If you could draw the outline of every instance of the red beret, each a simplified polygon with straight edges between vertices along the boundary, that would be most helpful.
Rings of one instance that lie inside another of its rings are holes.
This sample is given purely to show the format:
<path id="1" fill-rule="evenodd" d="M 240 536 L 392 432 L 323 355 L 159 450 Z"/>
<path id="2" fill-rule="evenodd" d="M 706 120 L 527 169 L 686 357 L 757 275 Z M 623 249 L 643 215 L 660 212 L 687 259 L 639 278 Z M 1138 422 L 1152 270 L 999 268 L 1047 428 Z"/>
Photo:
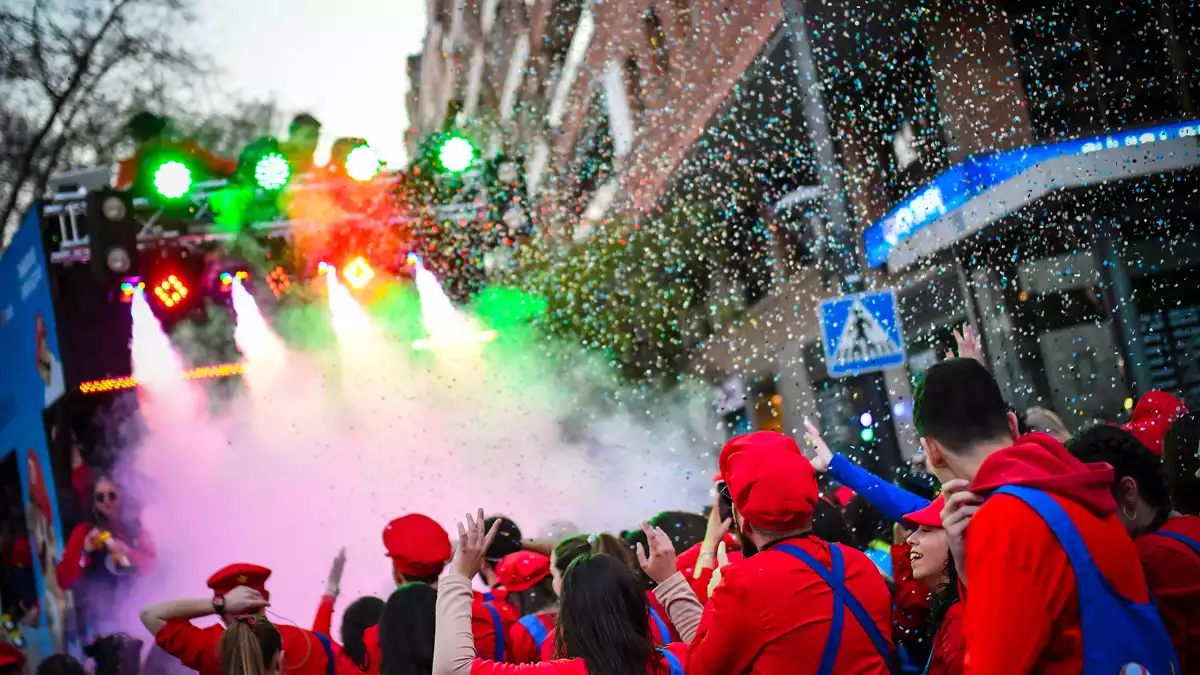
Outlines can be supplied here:
<path id="1" fill-rule="evenodd" d="M 540 553 L 529 551 L 521 551 L 504 556 L 497 564 L 495 571 L 497 578 L 507 591 L 514 592 L 520 592 L 529 589 L 550 574 L 550 558 Z"/>
<path id="2" fill-rule="evenodd" d="M 728 484 L 735 507 L 743 519 L 760 528 L 777 531 L 794 530 L 810 522 L 819 495 L 814 471 L 809 460 L 804 457 L 794 439 L 776 432 L 760 431 L 734 438 L 725 445 L 720 454 L 720 469 Z"/>
<path id="3" fill-rule="evenodd" d="M 383 543 L 388 556 L 392 558 L 394 569 L 405 576 L 416 577 L 429 577 L 439 575 L 452 554 L 450 539 L 445 529 L 432 519 L 422 514 L 409 514 L 391 521 L 383 531 Z"/>
<path id="4" fill-rule="evenodd" d="M 271 569 L 247 563 L 236 563 L 221 569 L 211 576 L 206 585 L 217 595 L 225 595 L 237 587 L 246 586 L 260 593 L 264 599 L 269 599 L 269 594 L 265 587 L 265 583 L 272 573 Z"/>
<path id="5" fill-rule="evenodd" d="M 914 530 L 921 526 L 933 528 L 942 528 L 943 524 L 941 514 L 945 506 L 945 500 L 944 495 L 939 495 L 935 500 L 928 505 L 916 511 L 903 516 L 904 526 Z"/>
<path id="6" fill-rule="evenodd" d="M 1162 456 L 1165 435 L 1173 422 L 1188 411 L 1181 399 L 1162 391 L 1150 391 L 1140 398 L 1133 410 L 1131 420 L 1121 427 L 1134 435 L 1157 456 Z"/>
<path id="7" fill-rule="evenodd" d="M 26 661 L 25 655 L 19 650 L 8 642 L 0 642 L 0 667 L 14 665 L 19 668 L 23 667 Z"/>

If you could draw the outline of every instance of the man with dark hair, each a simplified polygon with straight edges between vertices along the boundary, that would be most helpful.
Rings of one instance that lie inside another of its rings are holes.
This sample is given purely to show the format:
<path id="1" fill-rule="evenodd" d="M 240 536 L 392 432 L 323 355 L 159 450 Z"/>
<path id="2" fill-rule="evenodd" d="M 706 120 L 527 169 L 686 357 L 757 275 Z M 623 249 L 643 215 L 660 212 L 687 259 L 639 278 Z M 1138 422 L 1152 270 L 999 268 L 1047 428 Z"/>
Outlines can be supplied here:
<path id="1" fill-rule="evenodd" d="M 314 169 L 314 153 L 319 142 L 321 123 L 309 113 L 301 113 L 294 116 L 289 126 L 289 138 L 281 144 L 281 148 L 288 162 L 293 174 L 308 174 Z"/>
<path id="2" fill-rule="evenodd" d="M 500 522 L 499 528 L 495 537 L 486 552 L 481 572 L 485 583 L 491 590 L 485 593 L 476 592 L 476 600 L 496 601 L 506 599 L 506 591 L 502 586 L 496 574 L 496 565 L 506 556 L 523 550 L 521 529 L 511 519 L 501 516 L 486 518 L 485 527 L 489 532 L 496 521 Z"/>
<path id="3" fill-rule="evenodd" d="M 132 188 L 143 179 L 139 174 L 146 161 L 156 155 L 178 155 L 193 164 L 193 170 L 202 170 L 213 178 L 226 178 L 233 175 L 237 168 L 235 161 L 220 157 L 198 146 L 194 139 L 174 140 L 169 136 L 170 121 L 166 118 L 144 110 L 134 115 L 123 128 L 125 136 L 135 143 L 135 151 L 132 156 L 119 162 L 118 178 L 114 186 L 118 189 Z"/>
<path id="4" fill-rule="evenodd" d="M 931 467 L 943 479 L 946 498 L 943 520 L 960 575 L 967 587 L 963 634 L 966 647 L 965 662 L 973 673 L 1043 673 L 1116 672 L 1138 663 L 1152 672 L 1172 672 L 1171 645 L 1150 598 L 1135 546 L 1115 514 L 1116 504 L 1109 489 L 1113 476 L 1111 466 L 1082 464 L 1048 433 L 1032 433 L 1018 438 L 1017 417 L 1008 411 L 999 387 L 983 365 L 968 359 L 951 359 L 928 368 L 914 395 L 914 422 Z"/>

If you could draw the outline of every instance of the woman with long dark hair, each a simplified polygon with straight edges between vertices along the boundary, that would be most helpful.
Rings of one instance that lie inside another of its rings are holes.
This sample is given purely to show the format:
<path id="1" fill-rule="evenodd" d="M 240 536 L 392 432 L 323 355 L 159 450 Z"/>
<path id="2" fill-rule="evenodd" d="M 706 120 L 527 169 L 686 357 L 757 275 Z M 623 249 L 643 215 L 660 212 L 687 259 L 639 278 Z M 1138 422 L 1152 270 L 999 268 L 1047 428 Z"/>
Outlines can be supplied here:
<path id="1" fill-rule="evenodd" d="M 1173 510 L 1167 476 L 1159 460 L 1137 435 L 1120 427 L 1099 425 L 1080 431 L 1065 447 L 1082 462 L 1109 464 L 1113 471 L 1111 490 L 1117 505 L 1117 515 L 1136 545 L 1148 585 L 1176 651 L 1181 673 L 1192 675 L 1200 674 L 1200 587 L 1195 583 L 1200 576 L 1200 516 L 1181 514 Z"/>
<path id="2" fill-rule="evenodd" d="M 585 554 L 573 561 L 563 576 L 554 660 L 532 664 L 505 664 L 476 657 L 470 628 L 471 578 L 478 572 L 494 531 L 485 533 L 483 511 L 475 519 L 468 515 L 466 524 L 459 526 L 459 542 L 449 566 L 450 574 L 439 582 L 437 603 L 437 645 L 433 671 L 435 675 L 518 675 L 538 673 L 555 673 L 577 675 L 682 675 L 687 656 L 687 645 L 677 644 L 657 649 L 651 635 L 647 600 L 642 586 L 627 565 L 610 555 Z M 666 549 L 670 549 L 669 538 L 657 531 Z M 668 564 L 674 565 L 672 550 Z M 700 606 L 693 600 L 696 615 Z"/>
<path id="3" fill-rule="evenodd" d="M 136 574 L 148 571 L 154 565 L 155 553 L 152 541 L 131 508 L 123 491 L 111 477 L 100 475 L 93 482 L 87 518 L 73 529 L 63 556 L 56 569 L 58 583 L 63 589 L 73 590 L 90 628 L 98 634 L 110 632 L 100 625 Z"/>
<path id="4" fill-rule="evenodd" d="M 379 623 L 379 635 L 381 651 L 380 675 L 430 675 L 434 665 L 434 634 L 436 622 L 435 617 L 438 591 L 424 583 L 414 582 L 402 586 L 389 596 Z M 474 649 L 468 618 L 467 634 Z"/>
<path id="5" fill-rule="evenodd" d="M 367 630 L 377 625 L 384 608 L 384 601 L 374 596 L 363 596 L 351 603 L 343 614 L 340 632 L 342 650 L 338 655 L 337 669 L 339 673 L 378 673 L 378 658 L 372 658 L 372 654 L 378 654 L 378 644 L 373 642 L 372 649 L 368 647 L 366 637 Z M 337 598 L 340 594 L 340 583 L 346 560 L 344 547 L 333 560 L 325 592 L 321 600 L 312 628 L 313 632 L 328 636 L 332 635 L 332 620 Z M 377 640 L 377 632 L 373 637 Z"/>
<path id="6" fill-rule="evenodd" d="M 927 633 L 932 639 L 932 647 L 924 671 L 925 675 L 956 675 L 962 672 L 965 652 L 962 630 L 963 606 L 959 601 L 957 572 L 949 548 L 949 540 L 940 518 L 944 505 L 944 498 L 940 496 L 925 508 L 904 516 L 904 526 L 913 532 L 907 539 L 913 578 L 927 585 L 930 590 Z"/>

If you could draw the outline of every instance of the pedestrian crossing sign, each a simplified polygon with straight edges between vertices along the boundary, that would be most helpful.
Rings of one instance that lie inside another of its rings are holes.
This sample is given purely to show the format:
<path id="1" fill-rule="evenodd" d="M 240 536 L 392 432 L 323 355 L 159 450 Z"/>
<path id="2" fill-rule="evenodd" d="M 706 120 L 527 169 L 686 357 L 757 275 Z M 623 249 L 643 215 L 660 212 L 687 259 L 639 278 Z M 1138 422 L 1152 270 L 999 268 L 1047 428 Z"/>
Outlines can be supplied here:
<path id="1" fill-rule="evenodd" d="M 842 377 L 880 370 L 904 364 L 905 358 L 903 338 L 894 291 L 886 290 L 825 299 L 820 304 L 821 326 L 826 368 L 831 377 Z"/>

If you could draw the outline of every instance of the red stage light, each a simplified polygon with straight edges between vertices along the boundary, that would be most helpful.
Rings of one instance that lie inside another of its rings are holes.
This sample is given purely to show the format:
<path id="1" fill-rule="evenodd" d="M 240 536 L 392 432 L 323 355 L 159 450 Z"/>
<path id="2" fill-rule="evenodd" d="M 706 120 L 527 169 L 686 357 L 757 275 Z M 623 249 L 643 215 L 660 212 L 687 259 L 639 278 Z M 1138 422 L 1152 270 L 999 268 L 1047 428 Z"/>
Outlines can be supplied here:
<path id="1" fill-rule="evenodd" d="M 289 276 L 282 266 L 277 266 L 274 270 L 267 275 L 266 279 L 270 288 L 277 297 L 281 295 L 290 288 L 291 281 Z"/>
<path id="2" fill-rule="evenodd" d="M 175 275 L 171 274 L 155 286 L 154 292 L 161 304 L 168 308 L 172 308 L 181 303 L 188 296 L 189 290 L 187 286 Z"/>

